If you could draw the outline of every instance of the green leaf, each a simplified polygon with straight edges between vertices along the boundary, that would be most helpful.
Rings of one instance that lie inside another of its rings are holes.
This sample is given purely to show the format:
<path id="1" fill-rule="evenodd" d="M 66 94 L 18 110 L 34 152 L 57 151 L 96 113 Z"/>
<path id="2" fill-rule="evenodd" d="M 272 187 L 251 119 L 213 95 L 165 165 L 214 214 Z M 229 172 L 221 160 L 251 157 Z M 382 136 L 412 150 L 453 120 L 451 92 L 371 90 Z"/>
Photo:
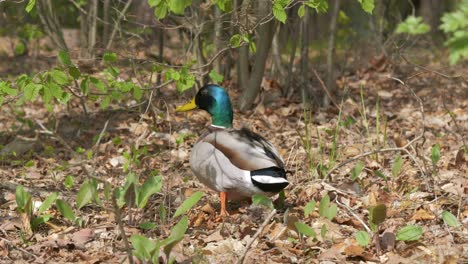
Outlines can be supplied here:
<path id="1" fill-rule="evenodd" d="M 364 165 L 362 161 L 358 161 L 354 168 L 353 169 L 351 173 L 351 180 L 355 181 L 357 178 L 358 180 L 358 178 L 362 171 L 364 167 Z"/>
<path id="2" fill-rule="evenodd" d="M 282 23 L 285 24 L 287 18 L 287 14 L 284 9 L 285 8 L 277 4 L 274 4 L 273 7 L 273 14 L 276 19 Z"/>
<path id="3" fill-rule="evenodd" d="M 379 170 L 375 170 L 377 171 L 374 171 L 375 175 L 384 180 L 387 181 L 387 177 Z"/>
<path id="4" fill-rule="evenodd" d="M 71 76 L 76 80 L 81 76 L 81 72 L 80 71 L 77 67 L 73 66 L 69 66 L 68 69 L 68 71 L 70 75 Z"/>
<path id="5" fill-rule="evenodd" d="M 131 235 L 130 240 L 135 251 L 134 251 L 139 258 L 143 260 L 149 260 L 151 256 L 151 252 L 155 249 L 155 243 L 149 239 L 143 236 L 139 235 Z"/>
<path id="6" fill-rule="evenodd" d="M 166 239 L 161 242 L 161 243 L 164 247 L 164 251 L 168 258 L 172 249 L 177 243 L 183 239 L 185 233 L 188 228 L 188 218 L 187 216 L 183 216 L 179 222 L 172 228 L 170 236 Z"/>
<path id="7" fill-rule="evenodd" d="M 213 82 L 219 84 L 223 82 L 224 76 L 220 74 L 215 70 L 211 70 L 209 74 L 209 76 Z"/>
<path id="8" fill-rule="evenodd" d="M 11 86 L 8 82 L 0 81 L 0 94 L 5 94 L 13 96 L 16 96 L 18 94 L 18 90 L 12 87 Z"/>
<path id="9" fill-rule="evenodd" d="M 392 168 L 392 173 L 393 177 L 396 177 L 401 173 L 403 162 L 401 155 L 398 154 L 393 163 Z"/>
<path id="10" fill-rule="evenodd" d="M 105 52 L 103 55 L 103 57 L 104 61 L 108 63 L 112 63 L 117 61 L 117 54 L 113 52 Z"/>
<path id="11" fill-rule="evenodd" d="M 64 71 L 55 69 L 50 72 L 52 78 L 56 83 L 60 85 L 64 85 L 69 83 L 67 75 Z"/>
<path id="12" fill-rule="evenodd" d="M 55 192 L 54 192 L 45 199 L 38 209 L 38 210 L 37 214 L 39 215 L 43 213 L 44 211 L 48 210 L 55 201 L 57 198 L 58 194 Z"/>
<path id="13" fill-rule="evenodd" d="M 133 87 L 133 97 L 138 101 L 140 101 L 143 95 L 143 91 L 139 86 L 135 85 Z"/>
<path id="14" fill-rule="evenodd" d="M 298 15 L 300 18 L 304 17 L 305 13 L 305 4 L 304 4 L 300 6 L 298 10 Z"/>
<path id="15" fill-rule="evenodd" d="M 362 9 L 366 12 L 370 14 L 372 14 L 373 10 L 375 6 L 374 4 L 374 0 L 358 0 L 358 1 L 361 5 Z"/>
<path id="16" fill-rule="evenodd" d="M 27 212 L 28 210 L 28 208 L 26 208 L 29 200 L 31 200 L 31 198 L 30 194 L 26 191 L 22 185 L 18 185 L 16 188 L 16 192 L 15 196 L 16 202 L 18 209 L 22 211 L 23 212 Z"/>
<path id="17" fill-rule="evenodd" d="M 39 217 L 34 217 L 31 221 L 31 227 L 34 229 L 36 229 L 39 225 L 44 223 L 48 221 L 52 218 L 52 215 L 50 214 L 44 214 L 46 215 L 37 216 Z"/>
<path id="18" fill-rule="evenodd" d="M 67 51 L 61 50 L 60 52 L 59 50 L 58 57 L 59 61 L 63 64 L 67 66 L 73 65 L 72 64 L 71 60 Z"/>
<path id="19" fill-rule="evenodd" d="M 71 189 L 74 185 L 74 177 L 70 175 L 67 175 L 65 178 L 64 184 L 67 189 Z"/>
<path id="20" fill-rule="evenodd" d="M 274 209 L 274 206 L 272 201 L 271 200 L 271 199 L 264 195 L 260 194 L 256 194 L 252 196 L 252 203 L 256 205 L 262 205 L 267 207 L 271 209 Z"/>
<path id="21" fill-rule="evenodd" d="M 168 6 L 165 1 L 161 1 L 159 5 L 156 6 L 154 12 L 155 16 L 159 19 L 162 19 L 166 17 L 169 9 Z"/>
<path id="22" fill-rule="evenodd" d="M 103 81 L 99 79 L 94 77 L 90 77 L 89 79 L 91 83 L 92 84 L 99 90 L 104 93 L 108 92 L 107 91 L 107 87 L 106 89 L 104 82 Z"/>
<path id="23" fill-rule="evenodd" d="M 16 55 L 21 55 L 25 54 L 26 50 L 26 45 L 21 41 L 19 41 L 16 45 L 14 49 L 15 56 Z"/>
<path id="24" fill-rule="evenodd" d="M 160 4 L 161 0 L 148 0 L 148 5 L 152 8 Z"/>
<path id="25" fill-rule="evenodd" d="M 368 246 L 370 242 L 370 238 L 369 234 L 365 231 L 361 231 L 363 230 L 359 231 L 355 234 L 355 238 L 359 245 L 363 247 L 367 247 Z"/>
<path id="26" fill-rule="evenodd" d="M 157 224 L 156 223 L 147 221 L 148 222 L 144 222 L 139 224 L 139 228 L 147 230 L 153 229 L 157 227 Z"/>
<path id="27" fill-rule="evenodd" d="M 174 13 L 179 15 L 183 15 L 186 7 L 188 7 L 191 3 L 193 1 L 189 0 L 169 0 L 169 7 L 170 11 Z"/>
<path id="28" fill-rule="evenodd" d="M 56 201 L 56 205 L 61 214 L 67 219 L 73 222 L 76 220 L 76 217 L 73 211 L 69 205 L 64 201 L 60 199 L 57 199 Z"/>
<path id="29" fill-rule="evenodd" d="M 443 220 L 448 226 L 452 227 L 456 227 L 460 225 L 460 224 L 457 219 L 453 214 L 448 211 L 443 211 L 442 214 L 442 218 Z"/>
<path id="30" fill-rule="evenodd" d="M 82 185 L 77 195 L 76 204 L 78 209 L 80 209 L 92 201 L 95 195 L 96 190 L 94 188 L 93 184 L 88 180 L 86 180 Z"/>
<path id="31" fill-rule="evenodd" d="M 234 35 L 230 38 L 229 43 L 231 47 L 236 48 L 240 46 L 242 42 L 242 36 L 240 34 L 236 34 Z"/>
<path id="32" fill-rule="evenodd" d="M 296 228 L 299 233 L 313 238 L 316 238 L 316 234 L 314 230 L 311 227 L 304 223 L 300 222 L 296 222 L 294 223 Z"/>
<path id="33" fill-rule="evenodd" d="M 433 164 L 436 165 L 438 161 L 439 161 L 441 156 L 440 155 L 440 145 L 438 144 L 436 144 L 432 147 L 431 152 L 431 159 Z"/>
<path id="34" fill-rule="evenodd" d="M 33 83 L 31 82 L 24 87 L 24 98 L 27 100 L 32 101 L 36 99 L 40 91 L 43 87 L 44 86 L 39 84 Z"/>
<path id="35" fill-rule="evenodd" d="M 399 24 L 398 25 L 395 31 L 397 34 L 406 33 L 412 35 L 419 35 L 424 34 L 430 31 L 430 26 L 427 24 L 423 22 L 423 18 L 421 17 L 416 17 L 411 15 L 407 17 L 404 21 Z"/>
<path id="36" fill-rule="evenodd" d="M 327 209 L 329 208 L 330 202 L 330 198 L 328 195 L 328 194 L 323 197 L 322 198 L 319 205 L 319 214 L 323 217 L 325 217 Z"/>
<path id="37" fill-rule="evenodd" d="M 415 241 L 419 239 L 422 235 L 423 234 L 423 230 L 421 226 L 415 225 L 407 225 L 398 231 L 396 235 L 396 239 L 400 241 Z"/>
<path id="38" fill-rule="evenodd" d="M 386 214 L 387 210 L 386 206 L 383 204 L 378 204 L 370 210 L 370 220 L 373 224 L 378 225 L 384 222 L 386 218 Z"/>
<path id="39" fill-rule="evenodd" d="M 149 178 L 148 178 L 142 186 L 138 194 L 138 207 L 143 209 L 146 205 L 148 201 L 151 196 L 152 195 L 160 191 L 162 187 L 162 177 L 160 176 L 153 176 Z"/>
<path id="40" fill-rule="evenodd" d="M 28 13 L 30 13 L 34 7 L 36 3 L 36 0 L 29 0 L 29 1 L 26 7 L 25 6 L 25 11 Z"/>
<path id="41" fill-rule="evenodd" d="M 312 213 L 315 210 L 316 202 L 313 200 L 311 201 L 307 204 L 305 205 L 304 210 L 304 216 L 306 217 Z"/>
<path id="42" fill-rule="evenodd" d="M 337 205 L 333 203 L 332 203 L 328 209 L 327 209 L 325 214 L 324 217 L 331 221 L 337 214 Z"/>
<path id="43" fill-rule="evenodd" d="M 174 218 L 186 212 L 192 208 L 201 198 L 203 195 L 204 194 L 200 191 L 197 191 L 188 198 L 179 206 L 174 214 Z"/>
<path id="44" fill-rule="evenodd" d="M 327 229 L 326 225 L 324 223 L 321 228 L 321 235 L 322 239 L 325 239 L 326 234 L 328 230 Z"/>

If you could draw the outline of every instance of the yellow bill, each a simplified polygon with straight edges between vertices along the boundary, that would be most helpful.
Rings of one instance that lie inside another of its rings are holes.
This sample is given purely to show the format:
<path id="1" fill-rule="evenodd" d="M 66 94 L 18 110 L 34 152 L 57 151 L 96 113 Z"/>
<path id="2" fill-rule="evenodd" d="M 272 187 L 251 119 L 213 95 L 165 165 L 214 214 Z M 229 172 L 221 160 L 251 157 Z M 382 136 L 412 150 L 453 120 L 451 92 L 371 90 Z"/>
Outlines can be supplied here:
<path id="1" fill-rule="evenodd" d="M 193 98 L 190 102 L 181 106 L 177 107 L 175 111 L 178 112 L 180 112 L 189 111 L 197 108 L 197 106 L 195 102 L 195 98 Z"/>

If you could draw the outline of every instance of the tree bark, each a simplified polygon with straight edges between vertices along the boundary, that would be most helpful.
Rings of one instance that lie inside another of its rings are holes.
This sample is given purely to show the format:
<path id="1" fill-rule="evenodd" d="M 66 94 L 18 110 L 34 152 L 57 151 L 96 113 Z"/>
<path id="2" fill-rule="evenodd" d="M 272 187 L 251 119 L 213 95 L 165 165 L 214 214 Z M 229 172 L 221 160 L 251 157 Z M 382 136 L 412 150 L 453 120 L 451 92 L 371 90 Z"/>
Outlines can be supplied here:
<path id="1" fill-rule="evenodd" d="M 330 93 L 333 93 L 335 89 L 335 84 L 333 64 L 334 60 L 335 43 L 335 39 L 337 27 L 337 20 L 340 3 L 340 0 L 334 0 L 334 2 L 330 26 L 329 38 L 327 56 L 327 88 Z M 328 107 L 330 103 L 330 99 L 328 97 L 325 93 L 322 98 L 322 104 L 324 107 Z"/>
<path id="2" fill-rule="evenodd" d="M 247 89 L 248 85 L 249 73 L 249 49 L 248 45 L 244 45 L 239 48 L 238 73 L 238 83 L 239 87 L 243 90 Z M 248 11 L 250 4 L 250 0 L 244 0 L 241 5 L 241 17 L 239 16 L 236 18 L 240 25 L 243 23 L 240 21 L 244 21 L 244 27 L 248 29 L 249 24 L 248 17 Z M 238 29 L 240 34 L 244 33 L 244 30 L 241 28 Z"/>
<path id="3" fill-rule="evenodd" d="M 223 47 L 222 36 L 223 28 L 222 13 L 220 9 L 215 5 L 214 8 L 215 17 L 214 28 L 215 32 L 214 37 L 214 43 L 216 48 L 216 52 L 219 52 Z M 223 74 L 223 65 L 222 63 L 223 57 L 221 54 L 215 61 L 214 69 L 220 74 Z"/>
<path id="4" fill-rule="evenodd" d="M 104 0 L 103 7 L 103 18 L 104 22 L 103 27 L 103 36 L 102 43 L 106 43 L 109 41 L 110 31 L 110 24 L 111 26 L 110 17 L 110 0 Z"/>
<path id="5" fill-rule="evenodd" d="M 308 108 L 309 97 L 307 77 L 308 75 L 308 46 L 309 40 L 308 35 L 308 29 L 310 17 L 310 11 L 308 7 L 306 7 L 304 17 L 302 18 L 301 29 L 301 57 L 300 78 L 300 82 L 302 102 L 304 108 Z"/>

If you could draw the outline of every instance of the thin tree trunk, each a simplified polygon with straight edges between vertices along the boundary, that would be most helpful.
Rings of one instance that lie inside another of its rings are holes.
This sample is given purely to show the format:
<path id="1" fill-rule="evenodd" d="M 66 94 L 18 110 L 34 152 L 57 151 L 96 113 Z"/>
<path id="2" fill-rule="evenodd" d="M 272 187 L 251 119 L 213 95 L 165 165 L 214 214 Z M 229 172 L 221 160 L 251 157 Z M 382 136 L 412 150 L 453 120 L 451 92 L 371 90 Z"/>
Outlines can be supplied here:
<path id="1" fill-rule="evenodd" d="M 103 27 L 103 36 L 102 43 L 108 43 L 110 35 L 110 24 L 111 26 L 110 17 L 110 0 L 104 0 L 103 7 L 103 18 L 104 22 Z"/>
<path id="2" fill-rule="evenodd" d="M 223 28 L 222 13 L 220 9 L 216 6 L 214 6 L 215 20 L 214 28 L 215 32 L 214 37 L 214 43 L 216 48 L 216 52 L 218 52 L 223 48 L 222 35 Z M 222 65 L 223 56 L 221 54 L 215 61 L 214 69 L 220 74 L 224 73 L 223 72 Z"/>
<path id="3" fill-rule="evenodd" d="M 88 11 L 87 22 L 88 32 L 87 41 L 87 58 L 92 59 L 94 58 L 94 50 L 96 42 L 97 26 L 97 20 L 98 4 L 98 0 L 91 0 L 90 3 Z"/>
<path id="4" fill-rule="evenodd" d="M 308 108 L 309 97 L 308 94 L 308 84 L 307 80 L 308 72 L 308 42 L 309 44 L 308 35 L 308 29 L 310 17 L 310 11 L 308 7 L 306 7 L 304 17 L 302 18 L 301 29 L 301 33 L 302 37 L 301 42 L 301 58 L 300 79 L 301 95 L 304 108 Z"/>
<path id="5" fill-rule="evenodd" d="M 330 27 L 327 56 L 327 88 L 331 94 L 335 89 L 334 69 L 333 68 L 335 45 L 335 39 L 337 27 L 337 20 L 340 3 L 340 0 L 334 0 L 334 4 L 333 7 L 331 20 Z M 330 99 L 328 98 L 327 94 L 323 94 L 322 103 L 324 107 L 328 107 L 330 103 Z"/>
<path id="6" fill-rule="evenodd" d="M 277 32 L 272 33 L 274 34 L 274 35 L 272 43 L 272 58 L 274 63 L 275 69 L 275 75 L 280 80 L 284 80 L 286 76 L 286 70 L 283 65 L 281 58 L 280 42 L 279 39 L 280 27 L 277 27 Z"/>
<path id="7" fill-rule="evenodd" d="M 239 48 L 238 82 L 242 90 L 246 90 L 248 86 L 249 74 L 249 49 L 248 45 L 244 45 Z M 240 24 L 244 23 L 244 27 L 247 28 L 249 23 L 248 18 L 248 11 L 250 4 L 250 0 L 244 0 L 241 5 L 241 13 L 240 15 L 244 17 L 237 16 L 237 20 Z M 242 30 L 239 30 L 239 33 L 243 33 Z"/>
<path id="8" fill-rule="evenodd" d="M 109 40 L 106 45 L 106 49 L 110 49 L 112 45 L 113 40 L 115 36 L 115 35 L 120 28 L 120 22 L 126 13 L 132 2 L 132 0 L 128 0 L 124 7 L 120 13 L 118 17 L 109 39 Z"/>
<path id="9" fill-rule="evenodd" d="M 293 30 L 291 35 L 292 39 L 292 44 L 288 67 L 287 71 L 286 82 L 282 85 L 288 87 L 282 91 L 285 95 L 287 92 L 287 98 L 291 98 L 292 95 L 294 91 L 294 87 L 291 83 L 291 82 L 293 75 L 294 62 L 296 55 L 297 46 L 299 33 L 299 30 Z M 300 26 L 300 21 L 297 20 L 293 22 L 298 26 Z"/>
<path id="10" fill-rule="evenodd" d="M 244 111 L 252 108 L 252 105 L 260 89 L 260 87 L 263 77 L 267 60 L 271 45 L 274 31 L 275 21 L 276 20 L 272 20 L 258 27 L 259 35 L 258 40 L 256 44 L 257 48 L 257 52 L 255 58 L 255 62 L 246 88 L 243 92 L 240 99 L 239 106 L 239 110 Z M 264 0 L 258 1 L 259 19 L 266 17 L 269 13 L 271 9 L 271 2 Z"/>

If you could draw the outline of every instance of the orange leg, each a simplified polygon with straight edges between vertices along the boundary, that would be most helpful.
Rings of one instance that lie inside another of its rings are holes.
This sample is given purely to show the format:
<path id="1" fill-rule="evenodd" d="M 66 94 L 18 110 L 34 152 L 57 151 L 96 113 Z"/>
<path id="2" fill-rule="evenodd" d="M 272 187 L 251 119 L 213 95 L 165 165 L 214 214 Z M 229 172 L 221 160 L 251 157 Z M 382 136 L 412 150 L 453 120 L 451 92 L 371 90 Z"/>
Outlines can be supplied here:
<path id="1" fill-rule="evenodd" d="M 229 216 L 229 214 L 226 209 L 226 203 L 227 199 L 226 194 L 225 192 L 220 192 L 221 209 L 220 216 Z"/>

